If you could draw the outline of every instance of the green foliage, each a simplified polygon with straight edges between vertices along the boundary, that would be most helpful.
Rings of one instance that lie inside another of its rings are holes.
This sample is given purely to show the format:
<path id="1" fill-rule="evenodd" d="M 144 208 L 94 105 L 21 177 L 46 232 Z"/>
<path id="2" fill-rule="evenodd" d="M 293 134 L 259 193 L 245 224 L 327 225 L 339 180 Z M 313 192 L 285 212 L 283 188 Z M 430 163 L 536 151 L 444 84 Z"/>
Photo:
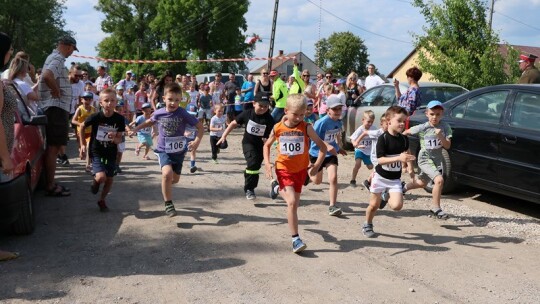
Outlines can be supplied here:
<path id="1" fill-rule="evenodd" d="M 13 41 L 13 46 L 16 52 L 22 50 L 29 54 L 31 62 L 38 68 L 42 66 L 46 58 L 56 46 L 59 37 L 67 33 L 72 34 L 63 30 L 66 21 L 62 17 L 65 0 L 34 0 L 16 1 L 0 0 L 0 30 L 9 35 Z"/>
<path id="2" fill-rule="evenodd" d="M 99 56 L 110 58 L 156 60 L 161 59 L 171 60 L 188 59 L 228 58 L 251 56 L 254 46 L 244 43 L 245 36 L 241 33 L 247 29 L 247 24 L 244 16 L 248 9 L 249 0 L 157 0 L 153 1 L 143 0 L 100 0 L 95 9 L 102 11 L 106 16 L 102 22 L 102 31 L 112 34 L 98 45 Z M 139 68 L 141 74 L 153 71 L 157 76 L 161 75 L 167 70 L 183 74 L 188 73 L 211 72 L 215 69 L 223 71 L 236 71 L 245 67 L 244 62 L 234 63 L 223 62 L 218 64 L 198 63 L 162 64 L 142 64 Z M 130 65 L 115 63 L 111 65 L 110 73 L 116 80 L 121 78 Z M 132 70 L 137 71 L 136 66 L 131 66 Z"/>
<path id="3" fill-rule="evenodd" d="M 97 75 L 97 70 L 88 62 L 80 63 L 82 62 L 74 62 L 82 68 L 80 69 L 84 69 L 88 71 L 88 76 L 89 78 L 96 77 L 97 79 L 98 73 Z"/>
<path id="4" fill-rule="evenodd" d="M 335 74 L 346 75 L 352 71 L 359 72 L 360 74 L 365 73 L 365 68 L 363 68 L 368 62 L 368 58 L 367 49 L 362 39 L 350 32 L 335 32 L 326 39 L 321 39 L 315 44 L 316 52 L 316 62 L 322 69 L 327 69 L 329 64 L 330 65 Z"/>
<path id="5" fill-rule="evenodd" d="M 421 12 L 424 16 L 427 24 L 424 28 L 425 36 L 415 35 L 415 45 L 419 54 L 419 65 L 420 69 L 433 75 L 434 79 L 443 82 L 455 83 L 470 89 L 491 85 L 514 82 L 516 64 L 509 63 L 517 57 L 503 58 L 499 49 L 498 35 L 491 30 L 486 20 L 486 10 L 485 1 L 477 0 L 443 0 L 440 4 L 433 1 L 414 0 L 413 5 L 420 8 Z M 514 50 L 510 50 L 509 55 L 513 55 Z"/>

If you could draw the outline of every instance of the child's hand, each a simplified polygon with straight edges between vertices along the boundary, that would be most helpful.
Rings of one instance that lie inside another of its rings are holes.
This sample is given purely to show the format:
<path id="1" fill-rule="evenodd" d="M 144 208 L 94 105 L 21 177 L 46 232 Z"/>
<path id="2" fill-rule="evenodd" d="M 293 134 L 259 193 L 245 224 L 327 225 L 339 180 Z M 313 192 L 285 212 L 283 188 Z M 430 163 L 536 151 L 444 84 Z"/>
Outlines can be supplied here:
<path id="1" fill-rule="evenodd" d="M 84 145 L 80 147 L 79 152 L 79 156 L 81 160 L 85 160 L 86 158 L 86 145 L 85 147 Z"/>
<path id="2" fill-rule="evenodd" d="M 313 177 L 317 175 L 319 171 L 320 165 L 316 165 L 318 166 L 314 166 L 310 169 L 308 169 L 308 172 L 309 176 Z"/>
<path id="3" fill-rule="evenodd" d="M 188 144 L 188 151 L 196 151 L 200 143 L 200 139 L 198 138 L 196 138 L 196 139 Z"/>
<path id="4" fill-rule="evenodd" d="M 415 160 L 416 159 L 415 156 L 412 155 L 406 152 L 400 153 L 399 160 L 404 163 Z"/>
<path id="5" fill-rule="evenodd" d="M 271 180 L 272 178 L 272 165 L 270 163 L 266 163 L 265 166 L 265 176 L 268 177 L 266 178 Z"/>
<path id="6" fill-rule="evenodd" d="M 347 153 L 344 149 L 340 149 L 338 153 L 341 155 L 343 155 L 343 156 L 347 155 Z"/>

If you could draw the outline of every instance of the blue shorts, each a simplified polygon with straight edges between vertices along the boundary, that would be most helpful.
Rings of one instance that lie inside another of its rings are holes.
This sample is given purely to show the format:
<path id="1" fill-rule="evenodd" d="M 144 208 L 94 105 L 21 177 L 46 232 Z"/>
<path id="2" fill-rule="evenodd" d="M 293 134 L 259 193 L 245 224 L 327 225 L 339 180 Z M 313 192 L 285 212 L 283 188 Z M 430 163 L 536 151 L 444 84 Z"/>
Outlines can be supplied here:
<path id="1" fill-rule="evenodd" d="M 142 133 L 137 133 L 137 138 L 140 144 L 145 144 L 151 147 L 153 144 L 152 137 L 150 134 Z"/>
<path id="2" fill-rule="evenodd" d="M 184 160 L 185 154 L 186 153 L 180 153 L 178 154 L 174 153 L 155 152 L 158 158 L 160 168 L 162 168 L 167 165 L 171 165 L 173 172 L 177 174 L 177 175 L 181 175 L 182 165 Z"/>
<path id="3" fill-rule="evenodd" d="M 373 165 L 371 161 L 370 155 L 367 155 L 360 150 L 359 149 L 355 149 L 355 160 L 360 158 L 361 160 L 362 158 L 363 163 L 367 166 Z"/>
<path id="4" fill-rule="evenodd" d="M 116 157 L 112 158 L 105 158 L 98 156 L 94 155 L 92 158 L 92 170 L 94 175 L 95 175 L 100 172 L 105 172 L 106 176 L 109 177 L 113 177 L 117 174 L 116 169 L 117 169 L 116 164 Z"/>

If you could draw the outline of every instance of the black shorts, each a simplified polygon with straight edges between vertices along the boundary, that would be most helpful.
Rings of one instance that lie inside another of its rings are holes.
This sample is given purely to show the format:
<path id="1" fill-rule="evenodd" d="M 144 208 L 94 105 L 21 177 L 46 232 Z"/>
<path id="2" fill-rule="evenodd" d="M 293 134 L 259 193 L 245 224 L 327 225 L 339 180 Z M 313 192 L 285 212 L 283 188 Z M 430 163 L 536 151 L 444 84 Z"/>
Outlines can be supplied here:
<path id="1" fill-rule="evenodd" d="M 47 145 L 52 146 L 63 146 L 67 145 L 68 140 L 69 124 L 69 112 L 57 107 L 50 107 L 45 110 L 45 115 L 47 116 L 46 135 L 46 139 Z"/>
<path id="2" fill-rule="evenodd" d="M 323 162 L 319 168 L 318 172 L 322 171 L 323 169 L 329 165 L 336 164 L 334 165 L 338 166 L 338 160 L 337 156 L 332 155 L 325 158 Z M 310 155 L 310 161 L 313 165 L 316 162 L 317 158 Z"/>
<path id="3" fill-rule="evenodd" d="M 93 155 L 95 156 L 92 156 L 92 170 L 94 175 L 95 175 L 100 172 L 104 172 L 105 173 L 107 177 L 113 177 L 117 174 L 116 157 L 117 156 L 107 158 Z"/>

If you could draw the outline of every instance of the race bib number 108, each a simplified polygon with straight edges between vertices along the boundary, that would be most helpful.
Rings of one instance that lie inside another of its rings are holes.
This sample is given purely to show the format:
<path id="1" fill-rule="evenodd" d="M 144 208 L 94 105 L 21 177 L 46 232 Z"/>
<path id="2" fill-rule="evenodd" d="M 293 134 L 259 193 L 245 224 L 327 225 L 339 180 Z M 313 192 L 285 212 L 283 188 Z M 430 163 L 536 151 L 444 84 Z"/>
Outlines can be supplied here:
<path id="1" fill-rule="evenodd" d="M 299 155 L 304 153 L 304 137 L 302 136 L 281 136 L 279 139 L 280 154 L 285 155 L 293 156 L 295 155 Z"/>

